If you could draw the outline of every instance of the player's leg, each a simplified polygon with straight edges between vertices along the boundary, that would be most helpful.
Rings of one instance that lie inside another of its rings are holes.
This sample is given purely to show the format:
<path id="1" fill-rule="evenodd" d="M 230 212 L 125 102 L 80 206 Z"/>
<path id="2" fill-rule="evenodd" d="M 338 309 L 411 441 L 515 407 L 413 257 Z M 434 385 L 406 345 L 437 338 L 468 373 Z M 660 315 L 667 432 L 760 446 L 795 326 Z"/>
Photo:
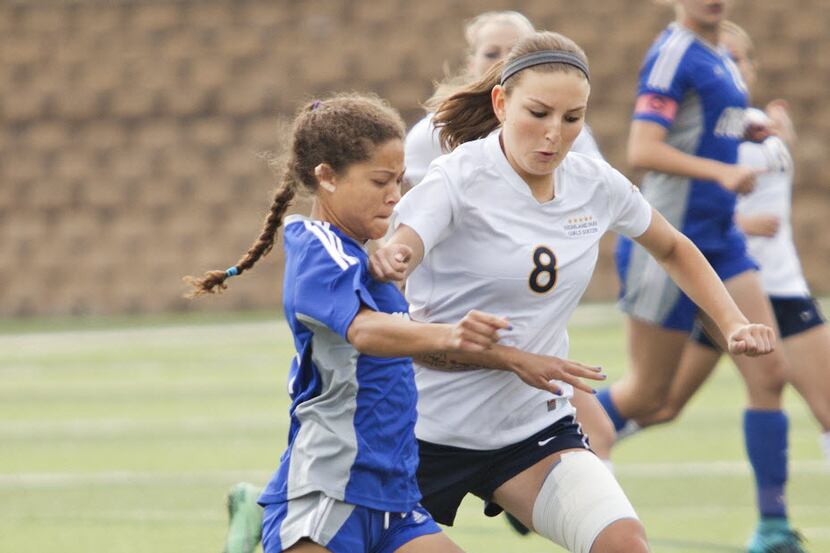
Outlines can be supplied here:
<path id="1" fill-rule="evenodd" d="M 435 534 L 422 535 L 408 542 L 394 550 L 395 553 L 463 553 L 463 550 L 456 544 L 443 532 L 433 533 Z"/>
<path id="2" fill-rule="evenodd" d="M 776 547 L 789 547 L 784 551 L 793 552 L 801 551 L 796 534 L 789 527 L 785 495 L 787 476 L 788 419 L 782 409 L 782 393 L 785 382 L 785 360 L 779 343 L 778 348 L 770 354 L 758 357 L 734 356 L 733 359 L 744 379 L 747 388 L 749 404 L 744 414 L 744 434 L 747 453 L 755 476 L 757 500 L 760 517 L 759 525 L 750 541 L 749 553 L 766 553 L 774 551 Z M 746 271 L 725 281 L 725 285 L 739 307 L 750 321 L 777 327 L 771 307 L 755 271 Z"/>
<path id="3" fill-rule="evenodd" d="M 285 553 L 331 553 L 330 550 L 311 541 L 306 539 L 301 540 L 301 541 L 285 550 Z"/>
<path id="4" fill-rule="evenodd" d="M 805 400 L 822 429 L 822 447 L 830 461 L 830 327 L 825 322 L 813 298 L 771 298 L 783 339 L 784 347 L 788 362 L 787 367 L 787 381 L 793 384 Z"/>
<path id="5" fill-rule="evenodd" d="M 510 479 L 494 491 L 493 500 L 541 535 L 574 553 L 645 553 L 649 551 L 644 529 L 620 486 L 605 465 L 592 453 L 584 449 L 568 449 L 549 456 Z"/>
<path id="6" fill-rule="evenodd" d="M 404 514 L 396 513 L 390 513 L 386 514 L 382 539 L 370 550 L 374 553 L 460 553 L 464 551 L 442 532 L 429 513 L 423 506 L 419 505 L 413 511 Z"/>
<path id="7" fill-rule="evenodd" d="M 576 419 L 589 439 L 592 448 L 599 458 L 610 463 L 610 447 L 615 439 L 615 430 L 612 422 L 595 396 L 574 388 L 574 392 L 571 402 L 576 410 Z"/>
<path id="8" fill-rule="evenodd" d="M 229 519 L 228 532 L 223 553 L 253 553 L 261 538 L 262 524 L 262 508 L 257 504 L 257 500 L 261 493 L 262 489 L 248 483 L 238 483 L 232 487 L 227 496 L 227 503 Z"/>
<path id="9" fill-rule="evenodd" d="M 670 422 L 677 418 L 686 405 L 712 373 L 721 357 L 721 349 L 703 330 L 702 325 L 696 325 L 691 337 L 685 346 L 677 372 L 672 382 L 666 402 L 662 408 L 653 414 L 635 421 L 638 428 L 642 428 Z"/>
<path id="10" fill-rule="evenodd" d="M 627 342 L 630 361 L 629 371 L 618 381 L 598 394 L 598 398 L 613 424 L 616 432 L 622 431 L 628 424 L 630 420 L 648 416 L 660 409 L 665 403 L 689 333 L 684 331 L 672 330 L 628 316 L 626 323 Z M 592 445 L 601 451 L 611 447 L 603 434 L 596 438 L 591 436 Z"/>

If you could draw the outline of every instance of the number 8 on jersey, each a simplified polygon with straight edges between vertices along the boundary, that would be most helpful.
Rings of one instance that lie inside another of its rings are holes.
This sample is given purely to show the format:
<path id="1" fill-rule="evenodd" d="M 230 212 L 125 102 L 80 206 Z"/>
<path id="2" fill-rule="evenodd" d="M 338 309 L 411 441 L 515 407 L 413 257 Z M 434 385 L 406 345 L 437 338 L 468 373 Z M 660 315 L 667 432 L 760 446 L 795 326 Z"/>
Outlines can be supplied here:
<path id="1" fill-rule="evenodd" d="M 549 292 L 555 286 L 557 278 L 557 261 L 556 257 L 551 249 L 545 246 L 538 246 L 533 253 L 533 262 L 534 268 L 531 272 L 529 278 L 529 286 L 532 291 L 541 294 Z"/>

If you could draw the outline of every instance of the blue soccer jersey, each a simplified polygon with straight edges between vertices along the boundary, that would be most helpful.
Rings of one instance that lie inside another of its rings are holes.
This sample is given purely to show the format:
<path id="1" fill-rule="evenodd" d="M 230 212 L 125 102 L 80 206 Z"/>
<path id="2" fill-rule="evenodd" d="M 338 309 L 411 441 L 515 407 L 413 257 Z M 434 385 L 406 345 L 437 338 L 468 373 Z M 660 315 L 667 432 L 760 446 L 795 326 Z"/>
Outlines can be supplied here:
<path id="1" fill-rule="evenodd" d="M 640 73 L 634 119 L 654 122 L 667 128 L 666 143 L 687 154 L 733 164 L 737 161 L 738 151 L 744 132 L 744 120 L 747 103 L 747 90 L 736 66 L 725 51 L 708 44 L 691 31 L 677 24 L 672 24 L 660 35 L 647 54 Z M 650 171 L 644 178 L 642 187 L 645 198 L 677 228 L 689 237 L 703 252 L 725 252 L 736 246 L 735 240 L 742 241 L 733 224 L 736 195 L 715 182 Z"/>
<path id="2" fill-rule="evenodd" d="M 634 119 L 652 122 L 667 128 L 665 143 L 687 154 L 731 164 L 736 163 L 744 130 L 747 90 L 736 66 L 724 51 L 707 43 L 691 31 L 677 24 L 671 24 L 658 38 L 647 53 L 640 75 Z M 747 254 L 745 239 L 734 223 L 736 195 L 715 182 L 651 171 L 646 174 L 641 185 L 643 196 L 672 224 L 692 240 L 702 252 L 723 281 L 757 267 Z M 631 316 L 669 329 L 691 331 L 698 307 L 683 293 L 645 249 L 627 238 L 621 237 L 617 245 L 616 260 L 621 282 L 620 307 Z"/>
<path id="3" fill-rule="evenodd" d="M 348 328 L 361 306 L 377 311 L 408 317 L 408 304 L 394 285 L 373 280 L 368 273 L 368 256 L 362 246 L 330 224 L 293 215 L 285 220 L 284 310 L 298 353 L 292 363 L 289 375 L 289 392 L 291 399 L 288 445 L 275 474 L 260 498 L 260 504 L 278 503 L 319 491 L 334 499 L 383 511 L 404 513 L 413 510 L 420 498 L 415 475 L 418 457 L 414 428 L 416 420 L 416 392 L 411 358 L 381 358 L 359 353 L 346 339 Z"/>

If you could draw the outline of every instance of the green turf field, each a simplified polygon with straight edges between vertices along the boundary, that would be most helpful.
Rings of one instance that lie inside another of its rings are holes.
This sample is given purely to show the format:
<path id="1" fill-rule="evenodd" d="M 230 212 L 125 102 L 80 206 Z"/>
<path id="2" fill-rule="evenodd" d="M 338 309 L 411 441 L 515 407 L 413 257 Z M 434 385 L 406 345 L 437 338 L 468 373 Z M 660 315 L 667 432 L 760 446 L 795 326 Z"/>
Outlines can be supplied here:
<path id="1" fill-rule="evenodd" d="M 287 423 L 286 367 L 294 349 L 285 325 L 264 315 L 254 315 L 44 322 L 0 322 L 0 552 L 83 553 L 95 552 L 220 553 L 226 522 L 224 495 L 229 486 L 241 478 L 262 484 L 270 475 L 284 446 Z M 642 434 L 622 443 L 615 454 L 619 478 L 645 523 L 656 552 L 737 552 L 754 525 L 753 490 L 742 447 L 739 426 L 744 393 L 730 363 L 723 364 L 678 424 Z M 830 553 L 830 472 L 818 449 L 817 428 L 800 399 L 790 392 L 786 401 L 791 418 L 791 513 L 814 553 Z M 620 318 L 610 306 L 589 306 L 578 311 L 571 329 L 572 358 L 605 366 L 612 380 L 626 368 Z M 451 536 L 470 553 L 559 551 L 540 538 L 517 538 L 502 520 L 482 517 L 479 500 L 469 499 Z"/>

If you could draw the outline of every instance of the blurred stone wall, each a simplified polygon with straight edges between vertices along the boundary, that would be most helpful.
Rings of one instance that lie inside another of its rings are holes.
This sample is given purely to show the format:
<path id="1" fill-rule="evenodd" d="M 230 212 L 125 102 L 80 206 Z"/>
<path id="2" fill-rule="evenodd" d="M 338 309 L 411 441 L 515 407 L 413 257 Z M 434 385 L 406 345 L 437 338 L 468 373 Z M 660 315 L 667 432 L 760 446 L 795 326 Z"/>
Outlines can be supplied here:
<path id="1" fill-rule="evenodd" d="M 624 148 L 638 65 L 649 44 L 673 14 L 648 0 L 534 0 L 507 2 L 471 0 L 354 0 L 223 0 L 187 1 L 3 0 L 0 4 L 0 250 L 0 316 L 140 312 L 192 309 L 276 308 L 280 295 L 281 245 L 252 272 L 234 281 L 226 295 L 193 303 L 182 299 L 181 275 L 232 265 L 256 237 L 276 179 L 259 154 L 279 150 L 279 121 L 289 118 L 301 101 L 335 90 L 375 91 L 392 102 L 411 124 L 421 116 L 419 104 L 431 94 L 432 81 L 463 64 L 462 21 L 488 9 L 520 9 L 540 27 L 561 31 L 581 43 L 591 59 L 593 89 L 588 119 L 608 160 L 625 171 Z M 817 293 L 830 293 L 830 242 L 822 234 L 830 230 L 830 158 L 825 151 L 830 137 L 830 6 L 826 0 L 738 0 L 732 17 L 753 33 L 762 65 L 758 102 L 778 97 L 789 99 L 800 135 L 794 219 L 798 242 L 809 281 Z M 612 242 L 607 237 L 589 298 L 613 298 L 617 287 L 610 256 Z"/>

